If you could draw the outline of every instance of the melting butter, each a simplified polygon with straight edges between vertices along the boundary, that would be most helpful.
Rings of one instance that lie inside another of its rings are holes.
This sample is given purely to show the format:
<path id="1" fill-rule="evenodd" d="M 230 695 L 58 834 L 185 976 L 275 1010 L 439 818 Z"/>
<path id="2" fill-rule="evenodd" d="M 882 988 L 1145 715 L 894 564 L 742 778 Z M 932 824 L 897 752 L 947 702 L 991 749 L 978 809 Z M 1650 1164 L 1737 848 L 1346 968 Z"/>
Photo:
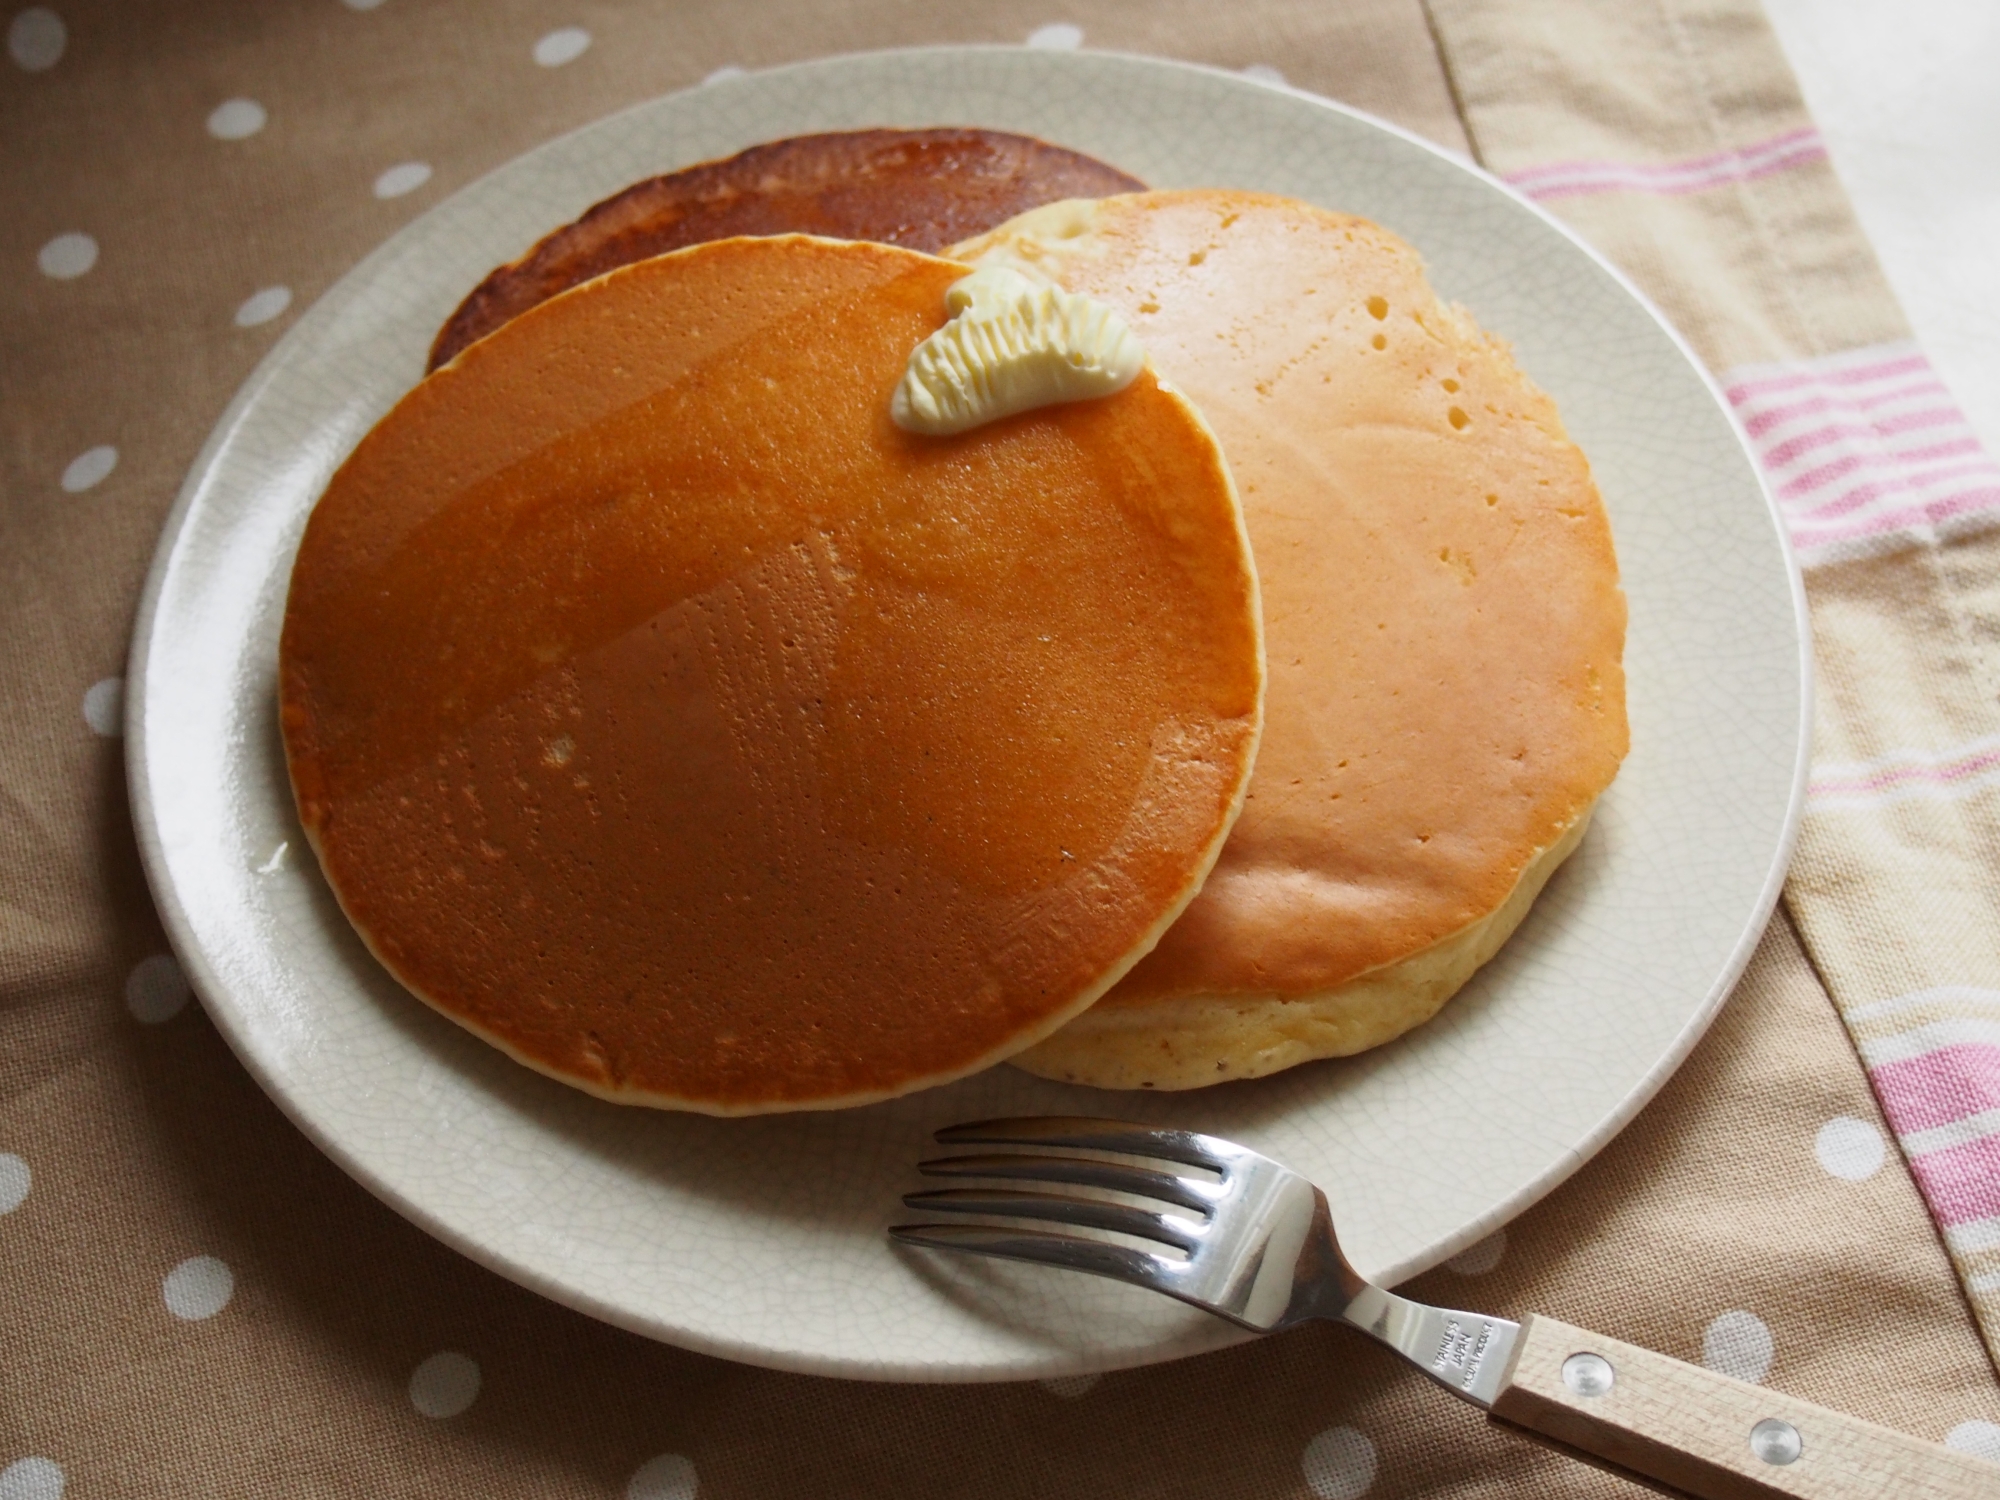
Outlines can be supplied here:
<path id="1" fill-rule="evenodd" d="M 945 296 L 950 320 L 913 350 L 892 399 L 891 417 L 902 429 L 930 435 L 956 434 L 1003 417 L 1060 402 L 1092 399 L 1114 394 L 1129 385 L 1145 364 L 1143 349 L 1118 311 L 1093 298 L 1035 282 L 1007 267 L 989 267 L 975 271 L 952 285 Z"/>

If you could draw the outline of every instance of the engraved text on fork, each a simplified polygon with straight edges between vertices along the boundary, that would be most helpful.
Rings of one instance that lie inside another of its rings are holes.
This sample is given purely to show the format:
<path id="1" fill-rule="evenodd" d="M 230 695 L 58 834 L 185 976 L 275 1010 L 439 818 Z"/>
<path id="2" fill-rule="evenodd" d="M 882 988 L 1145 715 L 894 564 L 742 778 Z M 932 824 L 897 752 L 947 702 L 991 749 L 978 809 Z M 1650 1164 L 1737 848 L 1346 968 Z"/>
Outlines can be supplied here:
<path id="1" fill-rule="evenodd" d="M 1456 1316 L 1446 1320 L 1438 1348 L 1430 1363 L 1435 1377 L 1452 1384 L 1447 1372 L 1455 1369 L 1461 1372 L 1456 1382 L 1459 1389 L 1468 1391 L 1472 1388 L 1492 1341 L 1496 1324 L 1491 1320 L 1483 1320 L 1475 1337 Z"/>

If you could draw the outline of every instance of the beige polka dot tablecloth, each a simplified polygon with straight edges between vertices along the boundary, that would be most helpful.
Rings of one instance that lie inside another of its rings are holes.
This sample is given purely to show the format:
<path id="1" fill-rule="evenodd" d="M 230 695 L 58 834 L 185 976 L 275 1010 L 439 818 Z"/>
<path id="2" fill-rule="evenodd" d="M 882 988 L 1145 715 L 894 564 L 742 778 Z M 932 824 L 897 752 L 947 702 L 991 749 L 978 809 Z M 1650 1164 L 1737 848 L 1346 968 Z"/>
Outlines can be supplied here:
<path id="1" fill-rule="evenodd" d="M 1316 1328 L 1164 1367 L 1030 1385 L 880 1386 L 770 1373 L 657 1345 L 563 1309 L 474 1266 L 378 1204 L 300 1136 L 232 1058 L 167 949 L 139 869 L 122 786 L 121 675 L 138 594 L 164 514 L 209 428 L 288 321 L 387 235 L 448 192 L 554 133 L 718 73 L 859 48 L 965 41 L 1146 51 L 1249 71 L 1370 109 L 1506 174 L 1622 263 L 1686 331 L 1741 413 L 1806 561 L 1823 672 L 1819 762 L 1798 872 L 1744 981 L 1701 1047 L 1636 1123 L 1539 1207 L 1414 1285 L 1415 1295 L 1515 1316 L 1537 1310 L 2000 1460 L 2000 1393 L 1980 1330 L 2000 1289 L 2000 839 L 1994 838 L 2000 486 L 1902 327 L 1757 8 L 1744 0 L 1279 0 L 934 7 L 897 0 L 277 0 L 65 1 L 12 11 L 0 73 L 0 705 L 0 1500 L 125 1496 L 1070 1497 L 1614 1496 L 1640 1490 L 1494 1428 L 1358 1337 Z"/>

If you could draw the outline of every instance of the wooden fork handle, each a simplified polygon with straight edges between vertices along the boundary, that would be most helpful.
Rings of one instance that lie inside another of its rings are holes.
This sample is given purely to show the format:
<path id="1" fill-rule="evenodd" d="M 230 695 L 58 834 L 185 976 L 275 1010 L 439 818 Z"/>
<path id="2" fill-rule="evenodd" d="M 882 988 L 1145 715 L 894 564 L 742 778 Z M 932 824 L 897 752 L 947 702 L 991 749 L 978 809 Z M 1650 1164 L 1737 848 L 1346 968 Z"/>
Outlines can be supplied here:
<path id="1" fill-rule="evenodd" d="M 1530 1317 L 1523 1321 L 1514 1356 L 1491 1408 L 1493 1417 L 1704 1500 L 1765 1500 L 1769 1497 L 1831 1500 L 2000 1500 L 2000 1466 L 1545 1317 Z"/>

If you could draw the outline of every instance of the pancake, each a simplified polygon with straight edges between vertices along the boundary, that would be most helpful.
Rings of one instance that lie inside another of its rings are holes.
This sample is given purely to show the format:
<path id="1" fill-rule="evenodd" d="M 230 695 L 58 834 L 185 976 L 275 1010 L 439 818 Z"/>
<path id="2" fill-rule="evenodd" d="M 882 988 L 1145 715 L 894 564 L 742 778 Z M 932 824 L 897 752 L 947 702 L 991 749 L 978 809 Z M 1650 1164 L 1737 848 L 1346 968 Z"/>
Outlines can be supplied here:
<path id="1" fill-rule="evenodd" d="M 715 239 L 794 232 L 895 244 L 932 253 L 1039 204 L 1143 189 L 1144 183 L 1092 158 L 1024 136 L 977 129 L 867 130 L 796 137 L 753 147 L 735 156 L 642 181 L 599 203 L 574 222 L 544 238 L 522 258 L 489 274 L 448 319 L 434 342 L 426 369 L 435 369 L 519 313 L 591 278 L 635 261 Z"/>
<path id="2" fill-rule="evenodd" d="M 1205 888 L 1162 942 L 1089 1012 L 1013 1061 L 1034 1073 L 1107 1087 L 1187 1088 L 1377 1046 L 1429 1018 L 1510 933 L 1575 842 L 1628 747 L 1622 663 L 1625 611 L 1608 522 L 1584 456 L 1568 438 L 1553 404 L 1464 312 L 1439 302 L 1410 246 L 1368 221 L 1254 193 L 1198 191 L 1142 194 L 1040 208 L 952 252 L 973 263 L 1011 266 L 1122 309 L 1156 365 L 1199 405 L 1221 439 L 1240 487 L 1263 590 L 1270 677 L 1265 738 L 1244 813 Z"/>
<path id="3" fill-rule="evenodd" d="M 861 1104 L 965 1075 L 1030 1044 L 1088 1005 L 1153 943 L 1199 886 L 1239 809 L 1260 725 L 1263 670 L 1256 581 L 1229 472 L 1199 413 L 1144 367 L 1119 394 L 1027 412 L 948 438 L 905 433 L 889 407 L 912 350 L 943 325 L 946 293 L 967 268 L 906 249 L 794 237 L 724 240 L 631 265 L 527 312 L 416 387 L 359 443 L 310 515 L 292 576 L 280 649 L 281 720 L 300 818 L 343 910 L 388 970 L 419 997 L 530 1066 L 609 1099 L 728 1115 Z"/>

